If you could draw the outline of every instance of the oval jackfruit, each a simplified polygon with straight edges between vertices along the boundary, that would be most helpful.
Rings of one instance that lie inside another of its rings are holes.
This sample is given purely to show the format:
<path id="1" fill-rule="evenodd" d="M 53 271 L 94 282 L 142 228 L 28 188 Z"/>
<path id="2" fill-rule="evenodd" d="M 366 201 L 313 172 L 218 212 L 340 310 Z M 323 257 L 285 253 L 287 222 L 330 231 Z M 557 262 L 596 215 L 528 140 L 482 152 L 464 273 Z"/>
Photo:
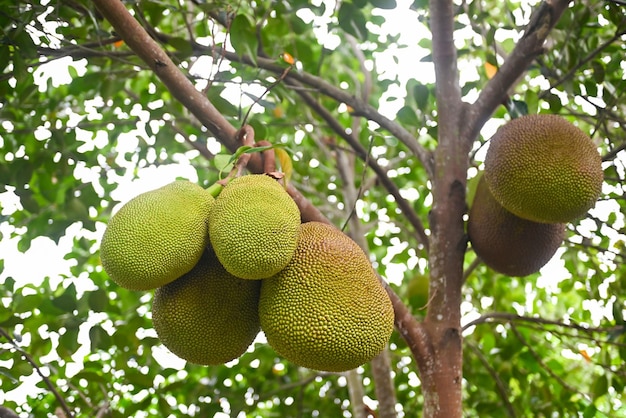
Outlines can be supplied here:
<path id="1" fill-rule="evenodd" d="M 220 262 L 232 274 L 243 279 L 262 279 L 272 276 L 285 267 L 290 260 L 295 250 L 300 222 L 300 214 L 297 205 L 281 185 L 272 177 L 265 175 L 246 175 L 231 180 L 216 198 L 214 206 L 209 216 L 209 231 L 210 241 Z"/>
<path id="2" fill-rule="evenodd" d="M 288 360 L 298 365 L 317 370 L 337 372 L 352 369 L 368 361 L 381 352 L 388 342 L 394 326 L 394 314 L 391 301 L 375 273 L 367 257 L 356 243 L 336 228 L 319 222 L 302 223 L 296 252 L 286 268 L 273 277 L 262 281 L 259 311 L 261 326 L 271 347 Z"/>
<path id="3" fill-rule="evenodd" d="M 168 349 L 181 358 L 192 363 L 206 365 L 215 365 L 225 363 L 241 356 L 251 344 L 260 330 L 258 311 L 258 304 L 261 282 L 239 279 L 226 272 L 212 252 L 207 251 L 192 270 L 178 279 L 156 290 L 152 307 L 152 319 L 154 328 L 160 340 Z"/>
<path id="4" fill-rule="evenodd" d="M 491 140 L 485 162 L 485 175 L 488 186 L 496 200 L 509 211 L 522 218 L 537 222 L 554 223 L 570 222 L 582 216 L 593 207 L 601 192 L 603 177 L 601 158 L 592 140 L 581 130 L 560 116 L 543 114 L 524 116 L 509 122 L 500 128 Z"/>
<path id="5" fill-rule="evenodd" d="M 103 268 L 112 280 L 119 285 L 130 290 L 149 290 L 167 284 L 191 270 L 200 258 L 208 241 L 208 215 L 214 199 L 209 193 L 197 184 L 184 180 L 179 180 L 157 189 L 139 195 L 128 202 L 110 219 L 101 241 L 100 254 Z"/>
<path id="6" fill-rule="evenodd" d="M 520 218 L 503 208 L 494 198 L 490 192 L 483 175 L 478 183 L 473 203 L 469 213 L 468 228 L 469 239 L 475 252 L 486 264 L 494 270 L 509 276 L 525 276 L 539 271 L 552 257 L 562 242 L 565 236 L 565 224 L 554 224 L 538 223 Z"/>

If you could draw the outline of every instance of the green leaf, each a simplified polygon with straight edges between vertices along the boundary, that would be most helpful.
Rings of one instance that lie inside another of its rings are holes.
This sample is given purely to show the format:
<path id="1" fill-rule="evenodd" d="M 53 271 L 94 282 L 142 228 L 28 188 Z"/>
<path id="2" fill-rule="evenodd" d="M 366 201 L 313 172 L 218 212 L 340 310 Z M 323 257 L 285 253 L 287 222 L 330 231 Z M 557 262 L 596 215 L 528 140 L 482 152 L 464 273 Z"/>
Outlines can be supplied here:
<path id="1" fill-rule="evenodd" d="M 52 304 L 63 311 L 68 312 L 72 312 L 77 309 L 76 287 L 72 282 L 61 295 L 53 299 L 52 300 Z"/>
<path id="2" fill-rule="evenodd" d="M 96 325 L 91 327 L 89 331 L 90 346 L 92 352 L 96 352 L 99 350 L 107 350 L 111 345 L 111 337 L 100 325 Z"/>
<path id="3" fill-rule="evenodd" d="M 183 59 L 191 55 L 193 51 L 193 48 L 189 40 L 184 38 L 174 37 L 168 39 L 167 43 L 173 47 L 174 47 L 177 53 L 179 59 Z"/>
<path id="4" fill-rule="evenodd" d="M 338 16 L 339 26 L 348 33 L 361 40 L 365 40 L 367 37 L 366 19 L 362 11 L 359 7 L 347 2 L 342 2 L 338 12 Z"/>
<path id="5" fill-rule="evenodd" d="M 393 9 L 397 7 L 397 4 L 395 0 L 369 0 L 371 4 L 375 7 L 383 9 Z"/>
<path id="6" fill-rule="evenodd" d="M 247 55 L 251 57 L 255 57 L 258 46 L 258 41 L 255 28 L 246 15 L 238 14 L 233 20 L 230 27 L 230 41 L 234 49 L 240 56 Z"/>
<path id="7" fill-rule="evenodd" d="M 603 374 L 595 379 L 591 387 L 591 393 L 594 399 L 596 399 L 608 393 L 608 389 L 609 385 L 607 376 Z"/>
<path id="8" fill-rule="evenodd" d="M 107 292 L 103 289 L 96 289 L 95 291 L 89 292 L 88 300 L 88 304 L 91 310 L 95 312 L 105 312 L 109 304 L 109 298 Z"/>

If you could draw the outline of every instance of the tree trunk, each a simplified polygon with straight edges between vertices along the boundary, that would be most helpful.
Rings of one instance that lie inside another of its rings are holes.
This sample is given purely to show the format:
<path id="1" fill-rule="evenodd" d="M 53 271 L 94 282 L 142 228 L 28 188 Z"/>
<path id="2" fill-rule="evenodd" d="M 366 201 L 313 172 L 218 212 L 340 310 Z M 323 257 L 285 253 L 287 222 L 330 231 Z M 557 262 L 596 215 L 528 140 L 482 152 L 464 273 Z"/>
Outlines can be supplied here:
<path id="1" fill-rule="evenodd" d="M 460 135 L 463 107 L 457 67 L 457 54 L 453 39 L 454 21 L 454 5 L 452 1 L 431 0 L 430 5 L 433 54 L 437 87 L 438 133 L 438 145 L 435 153 L 433 187 L 433 205 L 430 215 L 430 227 L 431 233 L 429 259 L 430 271 L 430 300 L 424 326 L 429 338 L 429 350 L 432 357 L 418 363 L 425 402 L 423 417 L 460 418 L 462 414 L 462 341 L 460 325 L 460 311 L 464 253 L 466 249 L 463 216 L 466 212 L 465 193 L 469 146 Z"/>

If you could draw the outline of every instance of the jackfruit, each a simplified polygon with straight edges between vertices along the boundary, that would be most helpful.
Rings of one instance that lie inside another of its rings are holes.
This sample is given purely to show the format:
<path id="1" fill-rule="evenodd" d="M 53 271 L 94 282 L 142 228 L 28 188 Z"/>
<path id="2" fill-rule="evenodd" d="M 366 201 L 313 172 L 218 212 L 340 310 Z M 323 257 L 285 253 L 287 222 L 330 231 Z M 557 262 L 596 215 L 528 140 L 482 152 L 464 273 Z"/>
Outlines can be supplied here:
<path id="1" fill-rule="evenodd" d="M 484 175 L 478 182 L 468 221 L 468 236 L 476 255 L 480 257 L 486 265 L 503 274 L 511 276 L 525 276 L 539 271 L 552 257 L 562 242 L 565 236 L 565 224 L 559 223 L 551 224 L 535 222 L 520 218 L 503 208 L 493 197 L 486 183 Z"/>
<path id="2" fill-rule="evenodd" d="M 246 350 L 260 331 L 258 308 L 261 282 L 236 278 L 224 270 L 210 249 L 204 253 L 196 266 L 189 272 L 178 279 L 156 290 L 152 307 L 152 317 L 153 325 L 159 339 L 171 352 L 191 363 L 205 365 L 215 365 L 225 363 L 241 356 Z"/>
<path id="3" fill-rule="evenodd" d="M 488 186 L 496 200 L 509 211 L 522 218 L 537 222 L 548 223 L 557 223 L 570 222 L 582 216 L 594 205 L 600 194 L 603 180 L 601 158 L 592 140 L 581 130 L 560 116 L 554 115 L 529 115 L 512 120 L 500 128 L 491 140 L 485 162 L 485 175 Z"/>
<path id="4" fill-rule="evenodd" d="M 211 244 L 219 260 L 226 270 L 235 276 L 246 279 L 263 279 L 272 276 L 284 268 L 290 260 L 295 250 L 300 222 L 300 214 L 297 205 L 281 185 L 270 176 L 259 174 L 242 176 L 231 180 L 216 198 L 214 207 L 209 215 L 209 235 Z"/>
<path id="5" fill-rule="evenodd" d="M 139 195 L 129 201 L 110 219 L 101 241 L 100 254 L 103 268 L 112 280 L 119 285 L 130 290 L 148 290 L 162 286 L 174 280 L 191 270 L 200 258 L 208 241 L 208 217 L 214 198 L 199 185 L 185 180 L 179 180 L 154 190 Z"/>
<path id="6" fill-rule="evenodd" d="M 394 322 L 394 311 L 390 300 L 365 254 L 356 243 L 336 228 L 319 222 L 302 223 L 296 251 L 288 266 L 276 275 L 262 281 L 259 311 L 261 326 L 271 347 L 278 353 L 295 364 L 317 370 L 336 372 L 352 369 L 370 360 L 385 348 L 393 330 Z"/>

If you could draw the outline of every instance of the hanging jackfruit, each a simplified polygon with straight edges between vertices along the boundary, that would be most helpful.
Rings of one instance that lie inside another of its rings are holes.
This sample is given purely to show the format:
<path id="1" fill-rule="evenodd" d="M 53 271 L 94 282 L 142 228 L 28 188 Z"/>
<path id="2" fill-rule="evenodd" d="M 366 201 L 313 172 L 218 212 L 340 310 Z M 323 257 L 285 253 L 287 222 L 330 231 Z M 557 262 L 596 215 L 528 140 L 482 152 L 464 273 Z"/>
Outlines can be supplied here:
<path id="1" fill-rule="evenodd" d="M 110 219 L 101 241 L 100 254 L 103 268 L 112 280 L 119 285 L 130 290 L 148 290 L 162 286 L 174 280 L 191 270 L 200 258 L 208 242 L 208 217 L 214 198 L 200 186 L 187 180 L 179 180 L 157 189 L 143 193 L 130 200 Z"/>
<path id="2" fill-rule="evenodd" d="M 261 282 L 236 278 L 224 270 L 213 253 L 208 249 L 198 263 L 192 270 L 178 279 L 156 290 L 153 301 L 152 312 L 153 325 L 161 342 L 175 354 L 192 363 L 206 365 L 222 364 L 241 356 L 251 344 L 260 330 L 258 312 L 258 304 Z"/>
<path id="3" fill-rule="evenodd" d="M 536 222 L 549 223 L 564 223 L 573 221 L 582 216 L 594 205 L 600 194 L 603 180 L 601 158 L 592 140 L 581 130 L 560 116 L 541 114 L 524 116 L 509 122 L 500 128 L 491 140 L 485 162 L 485 177 L 492 194 L 499 203 L 516 216 Z"/>
<path id="4" fill-rule="evenodd" d="M 337 372 L 352 369 L 365 363 L 382 351 L 388 342 L 394 326 L 394 312 L 390 299 L 374 271 L 367 256 L 354 241 L 334 227 L 318 222 L 309 222 L 302 224 L 296 252 L 287 267 L 274 276 L 262 281 L 259 311 L 261 325 L 270 346 L 292 363 L 312 369 Z"/>
<path id="5" fill-rule="evenodd" d="M 230 181 L 218 196 L 209 216 L 209 231 L 210 241 L 218 258 L 225 269 L 235 276 L 246 279 L 262 279 L 272 276 L 284 268 L 293 256 L 296 246 L 300 222 L 300 214 L 297 205 L 281 185 L 272 177 L 260 174 L 241 176 Z"/>

